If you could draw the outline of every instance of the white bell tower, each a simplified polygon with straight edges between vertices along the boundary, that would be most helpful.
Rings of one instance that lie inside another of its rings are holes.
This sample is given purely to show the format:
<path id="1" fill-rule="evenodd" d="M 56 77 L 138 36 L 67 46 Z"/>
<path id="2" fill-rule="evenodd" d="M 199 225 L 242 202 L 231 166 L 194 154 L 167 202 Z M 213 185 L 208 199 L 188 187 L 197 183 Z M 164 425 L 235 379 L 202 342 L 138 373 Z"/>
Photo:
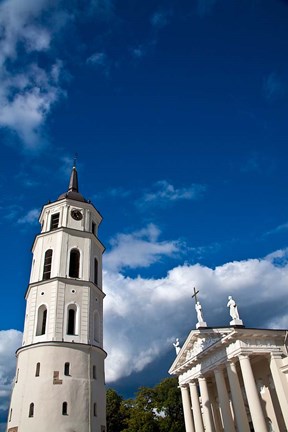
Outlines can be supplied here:
<path id="1" fill-rule="evenodd" d="M 104 248 L 98 237 L 98 227 L 103 219 L 94 206 L 79 193 L 77 171 L 73 166 L 68 190 L 55 201 L 44 206 L 40 214 L 41 233 L 36 236 L 32 249 L 33 259 L 30 280 L 26 294 L 26 310 L 23 343 L 16 353 L 17 359 L 15 382 L 12 394 L 7 428 L 7 432 L 106 432 L 106 403 L 104 369 L 104 361 L 106 354 L 103 348 L 103 302 L 104 294 L 102 290 L 102 256 Z"/>

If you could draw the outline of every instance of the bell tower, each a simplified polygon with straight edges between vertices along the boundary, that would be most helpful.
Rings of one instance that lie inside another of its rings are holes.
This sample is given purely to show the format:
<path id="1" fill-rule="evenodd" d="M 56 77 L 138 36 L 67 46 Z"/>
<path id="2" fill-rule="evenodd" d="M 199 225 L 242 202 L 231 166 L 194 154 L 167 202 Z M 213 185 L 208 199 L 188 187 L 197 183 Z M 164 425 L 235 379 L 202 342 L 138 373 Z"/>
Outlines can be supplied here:
<path id="1" fill-rule="evenodd" d="M 30 279 L 25 298 L 27 303 L 22 347 L 17 350 L 17 367 L 8 420 L 7 432 L 106 432 L 106 403 L 104 369 L 104 361 L 106 354 L 103 348 L 103 302 L 104 294 L 102 290 L 102 257 L 104 247 L 98 238 L 98 228 L 103 218 L 94 206 L 79 193 L 77 169 L 73 167 L 68 190 L 54 202 L 44 205 L 40 215 L 41 232 L 36 237 L 32 248 L 33 258 Z"/>

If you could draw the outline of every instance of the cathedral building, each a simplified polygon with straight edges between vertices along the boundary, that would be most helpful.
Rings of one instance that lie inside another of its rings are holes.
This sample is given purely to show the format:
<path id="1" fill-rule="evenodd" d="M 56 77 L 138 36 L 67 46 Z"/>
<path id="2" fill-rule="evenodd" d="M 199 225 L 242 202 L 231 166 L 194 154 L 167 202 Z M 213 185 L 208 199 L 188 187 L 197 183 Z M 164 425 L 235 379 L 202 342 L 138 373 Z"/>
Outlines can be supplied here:
<path id="1" fill-rule="evenodd" d="M 245 328 L 237 310 L 236 302 L 229 296 L 228 305 L 232 319 L 229 326 L 214 328 L 208 327 L 203 318 L 201 307 L 199 301 L 195 304 L 198 320 L 196 330 L 192 330 L 181 349 L 177 339 L 174 345 L 176 349 L 176 358 L 168 373 L 178 376 L 179 385 L 181 390 L 186 432 L 288 432 L 288 373 L 287 330 Z"/>
<path id="2" fill-rule="evenodd" d="M 8 419 L 7 432 L 106 432 L 106 403 L 104 369 L 105 352 L 103 348 L 103 304 L 104 294 L 102 290 L 102 257 L 104 247 L 98 238 L 98 227 L 103 219 L 97 209 L 79 193 L 77 170 L 73 167 L 68 190 L 55 201 L 44 205 L 40 215 L 41 232 L 36 236 L 32 249 L 33 257 L 30 280 L 25 297 L 27 302 L 22 346 L 16 351 L 17 361 L 16 372 Z"/>

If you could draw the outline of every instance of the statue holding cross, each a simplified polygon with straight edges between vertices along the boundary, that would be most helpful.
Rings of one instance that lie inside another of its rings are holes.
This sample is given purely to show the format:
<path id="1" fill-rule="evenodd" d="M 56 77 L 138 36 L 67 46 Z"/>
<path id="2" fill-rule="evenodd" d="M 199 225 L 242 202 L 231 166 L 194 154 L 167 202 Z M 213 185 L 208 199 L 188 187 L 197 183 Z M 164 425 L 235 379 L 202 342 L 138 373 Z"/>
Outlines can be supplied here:
<path id="1" fill-rule="evenodd" d="M 199 300 L 198 299 L 197 295 L 199 292 L 199 290 L 196 290 L 195 286 L 194 289 L 194 293 L 191 298 L 195 298 L 195 309 L 197 314 L 197 318 L 198 322 L 197 321 L 196 327 L 197 329 L 203 327 L 207 327 L 207 323 L 204 320 L 202 312 L 202 307 Z"/>

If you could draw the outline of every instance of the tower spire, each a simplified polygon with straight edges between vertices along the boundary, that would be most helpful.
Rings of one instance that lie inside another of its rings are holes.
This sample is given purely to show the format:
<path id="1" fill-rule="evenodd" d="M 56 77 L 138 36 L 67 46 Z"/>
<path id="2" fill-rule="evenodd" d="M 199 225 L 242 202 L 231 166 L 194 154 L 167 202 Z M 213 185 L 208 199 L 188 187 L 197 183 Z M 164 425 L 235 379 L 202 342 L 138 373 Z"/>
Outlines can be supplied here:
<path id="1" fill-rule="evenodd" d="M 78 189 L 78 175 L 75 164 L 75 159 L 74 162 L 74 166 L 73 166 L 71 174 L 70 179 L 69 185 L 68 192 L 70 191 L 79 192 Z"/>
<path id="2" fill-rule="evenodd" d="M 74 161 L 71 173 L 70 178 L 68 189 L 68 191 L 62 194 L 58 197 L 58 201 L 64 198 L 68 198 L 77 201 L 83 202 L 87 202 L 80 192 L 79 193 L 78 179 L 78 175 L 76 167 L 76 156 L 78 155 L 75 155 Z"/>

